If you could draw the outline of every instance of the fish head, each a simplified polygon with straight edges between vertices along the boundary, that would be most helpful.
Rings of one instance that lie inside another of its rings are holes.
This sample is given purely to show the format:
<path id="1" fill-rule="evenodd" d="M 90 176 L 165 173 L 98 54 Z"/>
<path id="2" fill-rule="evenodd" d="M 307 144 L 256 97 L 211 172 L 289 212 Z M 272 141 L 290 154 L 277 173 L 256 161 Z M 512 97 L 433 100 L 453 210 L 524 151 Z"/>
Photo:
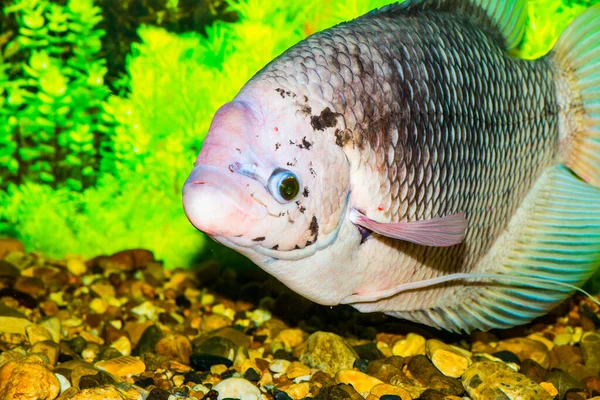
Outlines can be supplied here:
<path id="1" fill-rule="evenodd" d="M 335 266 L 329 261 L 331 246 L 336 246 L 336 253 L 344 253 L 342 249 L 352 245 L 339 239 L 339 233 L 347 220 L 350 170 L 348 159 L 330 131 L 315 128 L 307 107 L 292 96 L 283 96 L 274 87 L 255 87 L 243 91 L 231 102 L 220 108 L 214 118 L 194 167 L 183 187 L 183 204 L 186 215 L 194 226 L 217 241 L 243 254 L 298 292 L 315 301 L 323 303 L 334 303 L 348 293 L 341 293 L 333 299 L 323 299 L 322 292 L 311 293 L 310 282 L 332 276 L 326 272 Z M 359 240 L 356 234 L 351 240 Z"/>

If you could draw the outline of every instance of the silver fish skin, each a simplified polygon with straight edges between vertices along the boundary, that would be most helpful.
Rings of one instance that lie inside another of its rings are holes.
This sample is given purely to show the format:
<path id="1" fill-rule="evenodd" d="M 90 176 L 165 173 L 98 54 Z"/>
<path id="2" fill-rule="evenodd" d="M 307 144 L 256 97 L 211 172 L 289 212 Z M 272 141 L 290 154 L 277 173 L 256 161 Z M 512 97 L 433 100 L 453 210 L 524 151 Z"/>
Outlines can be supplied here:
<path id="1" fill-rule="evenodd" d="M 242 253 L 297 292 L 318 303 L 328 305 L 348 303 L 365 312 L 377 311 L 457 332 L 504 327 L 526 322 L 548 310 L 571 293 L 559 283 L 580 285 L 591 276 L 600 261 L 600 239 L 595 238 L 597 250 L 584 249 L 587 259 L 561 259 L 551 252 L 564 249 L 561 241 L 527 247 L 538 220 L 567 211 L 549 208 L 563 186 L 598 202 L 600 191 L 577 177 L 565 165 L 578 172 L 579 165 L 570 161 L 585 119 L 587 101 L 579 95 L 576 75 L 558 51 L 535 61 L 520 60 L 507 53 L 507 40 L 485 16 L 485 10 L 465 0 L 448 0 L 392 5 L 315 34 L 292 47 L 255 75 L 232 101 L 218 111 L 184 191 L 184 206 L 191 223 L 218 241 Z M 461 244 L 450 246 L 428 246 L 371 232 L 353 221 L 352 211 L 384 224 L 407 224 L 462 214 L 468 224 Z M 454 274 L 491 274 L 507 276 L 506 280 L 460 279 L 382 296 L 377 295 L 404 284 L 442 277 Z M 299 183 L 299 193 L 291 202 L 280 198 L 272 184 L 279 171 L 291 171 Z M 559 229 L 559 236 L 571 228 L 591 229 L 590 235 L 600 234 L 598 208 L 591 221 Z M 558 283 L 552 286 L 523 282 L 532 277 Z M 571 265 L 574 273 L 561 272 Z M 573 249 L 582 249 L 573 238 Z M 373 294 L 371 301 L 359 296 Z"/>

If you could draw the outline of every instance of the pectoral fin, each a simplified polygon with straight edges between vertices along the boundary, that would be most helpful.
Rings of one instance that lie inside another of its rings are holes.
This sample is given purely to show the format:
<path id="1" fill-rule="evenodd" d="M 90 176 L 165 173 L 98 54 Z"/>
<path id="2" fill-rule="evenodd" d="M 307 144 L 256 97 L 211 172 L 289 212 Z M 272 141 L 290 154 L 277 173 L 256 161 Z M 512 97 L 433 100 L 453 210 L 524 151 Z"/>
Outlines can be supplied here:
<path id="1" fill-rule="evenodd" d="M 447 247 L 459 244 L 464 240 L 468 224 L 464 213 L 463 212 L 440 218 L 410 222 L 392 223 L 381 223 L 370 219 L 358 211 L 353 209 L 350 214 L 350 219 L 354 224 L 377 234 L 388 237 L 407 241 L 421 245 L 440 247 Z"/>

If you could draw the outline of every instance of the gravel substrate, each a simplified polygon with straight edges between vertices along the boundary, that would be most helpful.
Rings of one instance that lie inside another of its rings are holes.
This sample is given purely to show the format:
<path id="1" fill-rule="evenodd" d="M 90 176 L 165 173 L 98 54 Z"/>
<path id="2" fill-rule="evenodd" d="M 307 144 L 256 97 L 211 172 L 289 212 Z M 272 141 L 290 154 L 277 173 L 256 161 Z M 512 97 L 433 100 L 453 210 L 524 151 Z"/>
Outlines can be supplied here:
<path id="1" fill-rule="evenodd" d="M 148 250 L 131 250 L 89 260 L 72 257 L 65 260 L 49 260 L 38 254 L 24 253 L 20 244 L 12 240 L 0 240 L 0 400 L 69 399 L 165 399 L 269 399 L 282 400 L 311 398 L 343 400 L 472 399 L 600 399 L 600 309 L 590 300 L 577 295 L 548 315 L 524 327 L 462 336 L 450 334 L 376 314 L 361 314 L 348 307 L 320 307 L 299 297 L 257 269 L 233 268 L 213 262 L 202 264 L 198 269 L 166 271 Z"/>

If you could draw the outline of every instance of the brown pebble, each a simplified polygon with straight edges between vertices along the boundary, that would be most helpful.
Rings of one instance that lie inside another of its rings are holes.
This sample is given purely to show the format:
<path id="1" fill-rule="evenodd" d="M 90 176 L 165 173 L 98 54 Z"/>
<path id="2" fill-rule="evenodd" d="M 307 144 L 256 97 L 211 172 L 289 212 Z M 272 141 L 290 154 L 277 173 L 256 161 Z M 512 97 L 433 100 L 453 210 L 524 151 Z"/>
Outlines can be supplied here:
<path id="1" fill-rule="evenodd" d="M 545 369 L 535 361 L 531 359 L 526 359 L 521 363 L 521 367 L 519 372 L 523 374 L 535 382 L 539 383 L 543 381 L 547 373 L 546 369 Z"/>
<path id="2" fill-rule="evenodd" d="M 499 342 L 496 350 L 497 352 L 505 350 L 512 352 L 522 361 L 529 358 L 540 364 L 543 368 L 548 369 L 551 361 L 550 357 L 550 353 L 546 345 L 538 341 L 527 338 L 514 338 L 505 340 Z"/>
<path id="3" fill-rule="evenodd" d="M 423 400 L 443 400 L 447 397 L 444 393 L 431 389 L 427 389 L 421 394 L 420 399 Z"/>
<path id="4" fill-rule="evenodd" d="M 387 363 L 385 359 L 380 360 L 375 360 L 370 362 L 367 369 L 367 373 L 372 376 L 377 378 L 384 382 L 389 383 L 391 378 L 397 375 L 404 375 L 401 369 L 391 364 Z"/>
<path id="5" fill-rule="evenodd" d="M 587 392 L 590 396 L 599 396 L 600 394 L 600 377 L 596 376 L 593 376 L 583 379 L 583 383 Z"/>
<path id="6" fill-rule="evenodd" d="M 445 376 L 435 368 L 435 367 L 424 355 L 416 355 L 410 359 L 407 365 L 408 370 L 416 380 L 424 386 L 437 390 L 447 395 L 461 395 L 464 390 L 462 385 L 457 379 Z"/>
<path id="7" fill-rule="evenodd" d="M 189 359 L 192 352 L 192 346 L 190 340 L 186 337 L 182 335 L 167 335 L 158 341 L 158 342 L 155 346 L 155 350 L 158 355 L 161 355 L 185 364 L 189 364 Z"/>
<path id="8" fill-rule="evenodd" d="M 562 364 L 568 364 L 583 363 L 583 357 L 580 348 L 578 347 L 567 345 L 560 346 L 556 346 L 553 348 L 553 352 L 556 356 L 558 360 L 559 365 Z"/>
<path id="9" fill-rule="evenodd" d="M 564 400 L 585 400 L 587 397 L 585 393 L 584 392 L 570 391 L 565 394 Z"/>

